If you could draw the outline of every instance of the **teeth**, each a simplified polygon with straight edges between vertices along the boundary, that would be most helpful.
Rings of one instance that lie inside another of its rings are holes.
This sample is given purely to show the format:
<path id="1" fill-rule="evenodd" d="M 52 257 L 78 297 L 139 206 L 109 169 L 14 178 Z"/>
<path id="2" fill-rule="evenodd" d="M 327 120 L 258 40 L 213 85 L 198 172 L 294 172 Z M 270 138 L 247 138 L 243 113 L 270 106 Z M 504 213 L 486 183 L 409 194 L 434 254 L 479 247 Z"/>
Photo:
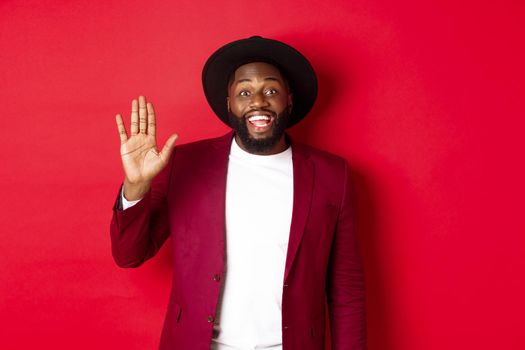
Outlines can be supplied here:
<path id="1" fill-rule="evenodd" d="M 262 120 L 266 121 L 270 120 L 270 117 L 265 115 L 255 115 L 248 118 L 249 121 L 258 121 Z"/>

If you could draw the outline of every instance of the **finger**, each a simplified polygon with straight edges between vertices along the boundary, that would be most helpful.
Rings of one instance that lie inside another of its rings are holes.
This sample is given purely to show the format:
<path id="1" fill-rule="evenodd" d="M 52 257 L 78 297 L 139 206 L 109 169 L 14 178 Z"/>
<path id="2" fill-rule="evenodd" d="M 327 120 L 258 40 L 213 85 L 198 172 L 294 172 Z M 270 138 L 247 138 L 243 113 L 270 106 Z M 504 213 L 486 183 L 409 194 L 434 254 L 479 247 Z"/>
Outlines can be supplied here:
<path id="1" fill-rule="evenodd" d="M 139 132 L 143 134 L 146 134 L 147 128 L 147 113 L 146 100 L 144 96 L 140 96 L 139 99 Z"/>
<path id="2" fill-rule="evenodd" d="M 147 105 L 147 112 L 148 118 L 147 130 L 149 135 L 156 136 L 156 119 L 154 109 L 152 104 L 148 102 Z"/>
<path id="3" fill-rule="evenodd" d="M 131 136 L 135 135 L 138 133 L 139 127 L 138 105 L 138 101 L 134 98 L 132 102 L 131 115 Z"/>
<path id="4" fill-rule="evenodd" d="M 161 159 L 165 162 L 167 162 L 173 151 L 175 143 L 178 138 L 178 134 L 174 134 L 169 137 L 159 155 Z"/>
<path id="5" fill-rule="evenodd" d="M 119 114 L 117 114 L 116 117 L 116 121 L 120 138 L 121 144 L 124 144 L 127 140 L 128 139 L 127 134 L 124 123 L 123 122 L 122 116 Z"/>

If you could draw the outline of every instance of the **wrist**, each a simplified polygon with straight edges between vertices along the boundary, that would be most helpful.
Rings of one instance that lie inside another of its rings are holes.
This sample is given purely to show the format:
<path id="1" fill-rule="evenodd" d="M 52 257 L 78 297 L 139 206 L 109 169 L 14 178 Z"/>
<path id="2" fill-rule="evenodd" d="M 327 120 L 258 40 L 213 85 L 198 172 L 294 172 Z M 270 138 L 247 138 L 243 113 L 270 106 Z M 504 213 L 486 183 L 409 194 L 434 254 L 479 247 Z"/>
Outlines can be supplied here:
<path id="1" fill-rule="evenodd" d="M 142 199 L 147 192 L 149 191 L 151 182 L 130 183 L 127 179 L 124 182 L 123 189 L 123 193 L 126 200 L 131 201 Z"/>

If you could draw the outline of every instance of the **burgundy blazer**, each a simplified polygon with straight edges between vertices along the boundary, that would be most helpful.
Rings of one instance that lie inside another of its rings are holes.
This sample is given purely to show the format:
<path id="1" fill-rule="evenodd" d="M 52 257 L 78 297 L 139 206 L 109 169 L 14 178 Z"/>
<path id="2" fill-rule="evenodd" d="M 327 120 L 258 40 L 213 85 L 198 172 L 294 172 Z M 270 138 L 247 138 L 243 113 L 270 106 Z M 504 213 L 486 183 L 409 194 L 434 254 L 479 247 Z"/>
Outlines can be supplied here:
<path id="1" fill-rule="evenodd" d="M 225 190 L 229 152 L 233 136 L 231 132 L 221 137 L 177 146 L 168 165 L 154 180 L 150 190 L 138 204 L 124 211 L 118 209 L 119 199 L 116 200 L 110 230 L 113 256 L 119 267 L 137 267 L 154 255 L 170 235 L 173 252 L 173 280 L 169 303 L 160 341 L 160 350 L 209 350 L 225 261 Z M 354 217 L 347 164 L 343 159 L 310 147 L 292 142 L 294 181 L 294 203 L 285 270 L 282 300 L 282 338 L 284 350 L 319 350 L 325 348 L 326 302 L 330 325 L 332 349 L 362 350 L 366 348 L 364 285 L 362 267 L 354 224 Z"/>

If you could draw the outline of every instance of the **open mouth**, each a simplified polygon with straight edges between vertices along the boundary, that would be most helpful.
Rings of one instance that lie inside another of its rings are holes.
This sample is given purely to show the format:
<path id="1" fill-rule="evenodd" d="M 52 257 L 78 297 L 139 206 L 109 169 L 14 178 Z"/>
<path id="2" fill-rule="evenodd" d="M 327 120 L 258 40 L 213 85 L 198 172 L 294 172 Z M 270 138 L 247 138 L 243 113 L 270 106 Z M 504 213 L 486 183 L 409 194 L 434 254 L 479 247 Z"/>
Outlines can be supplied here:
<path id="1" fill-rule="evenodd" d="M 253 114 L 247 116 L 246 119 L 251 126 L 257 131 L 264 131 L 268 128 L 270 127 L 274 120 L 273 116 L 267 113 L 251 113 Z"/>

